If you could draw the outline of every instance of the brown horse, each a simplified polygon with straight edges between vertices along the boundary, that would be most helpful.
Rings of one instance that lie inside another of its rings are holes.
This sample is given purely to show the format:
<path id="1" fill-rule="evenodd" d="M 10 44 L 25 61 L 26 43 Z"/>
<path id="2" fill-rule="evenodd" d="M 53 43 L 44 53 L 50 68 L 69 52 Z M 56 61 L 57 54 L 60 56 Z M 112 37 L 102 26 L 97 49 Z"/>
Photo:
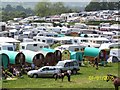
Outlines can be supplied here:
<path id="1" fill-rule="evenodd" d="M 65 74 L 63 73 L 58 73 L 60 74 L 56 74 L 55 77 L 54 75 L 55 81 L 59 78 L 63 79 L 62 80 L 62 83 L 65 76 Z"/>
<path id="2" fill-rule="evenodd" d="M 70 81 L 70 73 L 66 72 L 61 72 L 63 73 L 59 73 L 54 76 L 55 80 L 55 81 L 59 78 L 63 79 L 62 80 L 62 83 L 64 78 L 66 75 L 68 78 L 69 83 Z"/>
<path id="3" fill-rule="evenodd" d="M 120 78 L 116 76 L 109 74 L 107 76 L 107 81 L 106 79 L 107 83 L 110 79 L 113 83 L 115 88 L 115 90 L 119 90 L 118 89 L 120 85 Z"/>

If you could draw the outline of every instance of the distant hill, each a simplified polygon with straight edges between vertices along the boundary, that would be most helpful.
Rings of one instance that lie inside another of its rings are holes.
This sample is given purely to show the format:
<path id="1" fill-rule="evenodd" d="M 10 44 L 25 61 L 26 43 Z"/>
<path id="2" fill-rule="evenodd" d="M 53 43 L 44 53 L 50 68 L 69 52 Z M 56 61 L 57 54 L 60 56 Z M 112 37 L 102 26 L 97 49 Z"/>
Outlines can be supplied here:
<path id="1" fill-rule="evenodd" d="M 2 1 L 1 6 L 4 7 L 9 4 L 14 7 L 17 7 L 15 6 L 20 5 L 26 8 L 29 8 L 34 9 L 34 8 L 37 3 L 38 2 L 3 2 Z M 67 6 L 72 9 L 73 8 L 75 8 L 79 10 L 84 10 L 85 6 L 90 2 L 64 2 L 65 6 Z"/>

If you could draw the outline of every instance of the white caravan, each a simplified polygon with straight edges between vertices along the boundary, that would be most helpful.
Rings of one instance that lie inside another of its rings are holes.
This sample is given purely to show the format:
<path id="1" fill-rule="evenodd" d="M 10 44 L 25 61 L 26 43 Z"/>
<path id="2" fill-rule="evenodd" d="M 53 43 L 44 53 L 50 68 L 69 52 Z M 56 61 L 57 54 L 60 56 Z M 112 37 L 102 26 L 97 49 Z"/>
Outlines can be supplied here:
<path id="1" fill-rule="evenodd" d="M 53 37 L 49 37 L 41 36 L 36 36 L 32 38 L 34 39 L 32 40 L 45 43 L 50 44 L 48 45 L 54 44 L 54 40 Z"/>
<path id="2" fill-rule="evenodd" d="M 48 44 L 41 42 L 22 42 L 24 43 L 20 43 L 20 50 L 28 50 L 35 51 L 39 51 L 43 48 L 50 48 Z"/>
<path id="3" fill-rule="evenodd" d="M 15 50 L 14 45 L 10 43 L 0 43 L 0 50 L 4 50 L 13 51 Z"/>
<path id="4" fill-rule="evenodd" d="M 114 48 L 116 49 L 111 49 L 110 52 L 110 56 L 107 61 L 108 62 L 120 62 L 120 49 Z"/>
<path id="5" fill-rule="evenodd" d="M 55 50 L 58 50 L 63 51 L 65 50 L 74 51 L 72 52 L 77 51 L 81 51 L 87 46 L 83 45 L 71 44 L 69 45 L 62 45 L 55 48 Z"/>

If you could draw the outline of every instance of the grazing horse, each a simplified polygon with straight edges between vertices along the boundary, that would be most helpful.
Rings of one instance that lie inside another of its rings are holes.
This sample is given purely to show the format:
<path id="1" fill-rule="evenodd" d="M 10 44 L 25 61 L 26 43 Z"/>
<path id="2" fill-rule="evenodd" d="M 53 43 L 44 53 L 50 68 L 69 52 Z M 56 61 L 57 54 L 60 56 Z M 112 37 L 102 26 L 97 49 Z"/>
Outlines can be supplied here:
<path id="1" fill-rule="evenodd" d="M 113 83 L 115 88 L 115 90 L 118 90 L 118 88 L 120 85 L 120 78 L 116 76 L 109 74 L 107 76 L 107 81 L 106 79 L 107 83 L 110 79 Z"/>

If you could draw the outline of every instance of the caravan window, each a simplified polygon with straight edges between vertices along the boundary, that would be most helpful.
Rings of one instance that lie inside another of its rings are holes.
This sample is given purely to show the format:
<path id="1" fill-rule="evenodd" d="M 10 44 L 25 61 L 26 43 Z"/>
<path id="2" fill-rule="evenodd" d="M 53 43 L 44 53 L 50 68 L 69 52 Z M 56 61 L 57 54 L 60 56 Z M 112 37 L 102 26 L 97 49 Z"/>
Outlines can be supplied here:
<path id="1" fill-rule="evenodd" d="M 47 40 L 47 43 L 52 43 L 52 40 Z"/>
<path id="2" fill-rule="evenodd" d="M 33 44 L 33 46 L 37 46 L 37 44 Z"/>
<path id="3" fill-rule="evenodd" d="M 43 46 L 40 46 L 40 48 L 43 48 Z"/>
<path id="4" fill-rule="evenodd" d="M 102 41 L 97 41 L 97 44 L 102 44 Z"/>
<path id="5" fill-rule="evenodd" d="M 42 42 L 45 42 L 45 40 L 42 40 Z"/>
<path id="6" fill-rule="evenodd" d="M 22 49 L 25 49 L 25 46 L 22 46 Z"/>
<path id="7" fill-rule="evenodd" d="M 1 46 L 0 49 L 1 51 Z"/>
<path id="8" fill-rule="evenodd" d="M 40 41 L 40 39 L 37 40 Z"/>
<path id="9" fill-rule="evenodd" d="M 88 40 L 80 40 L 83 42 L 88 42 Z"/>
<path id="10" fill-rule="evenodd" d="M 57 35 L 54 35 L 54 37 L 57 37 Z"/>
<path id="11" fill-rule="evenodd" d="M 44 46 L 44 48 L 50 48 L 48 46 Z"/>
<path id="12" fill-rule="evenodd" d="M 35 41 L 36 41 L 36 39 L 32 39 Z"/>
<path id="13" fill-rule="evenodd" d="M 39 36 L 43 36 L 43 34 L 39 34 Z"/>
<path id="14" fill-rule="evenodd" d="M 74 40 L 75 43 L 77 43 L 77 40 Z"/>
<path id="15" fill-rule="evenodd" d="M 8 51 L 13 51 L 13 47 L 8 47 Z"/>
<path id="16" fill-rule="evenodd" d="M 79 48 L 75 48 L 74 51 L 79 51 Z"/>

